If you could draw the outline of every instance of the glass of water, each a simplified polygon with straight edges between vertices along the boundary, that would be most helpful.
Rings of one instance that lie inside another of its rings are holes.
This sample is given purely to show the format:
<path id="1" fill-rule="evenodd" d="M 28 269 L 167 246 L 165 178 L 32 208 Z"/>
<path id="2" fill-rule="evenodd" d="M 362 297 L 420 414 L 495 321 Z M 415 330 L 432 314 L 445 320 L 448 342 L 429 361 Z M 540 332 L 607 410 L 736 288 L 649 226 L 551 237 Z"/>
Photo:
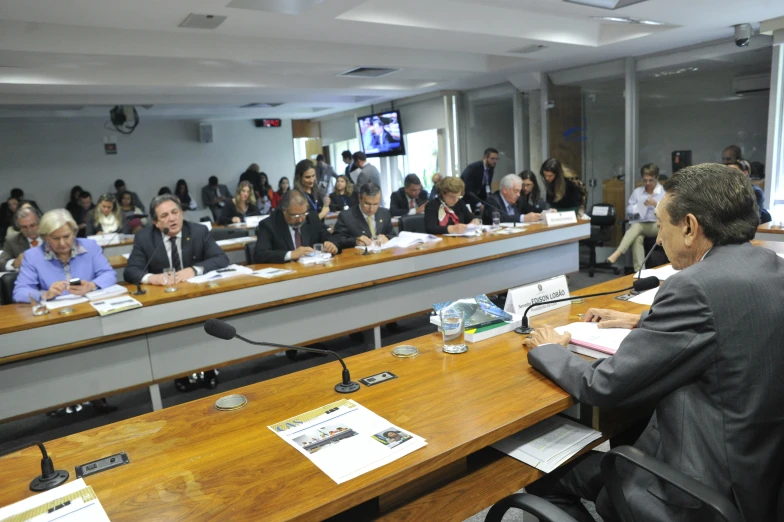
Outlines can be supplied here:
<path id="1" fill-rule="evenodd" d="M 45 315 L 49 313 L 46 303 L 47 301 L 44 292 L 37 296 L 33 293 L 28 294 L 32 307 L 32 312 L 34 316 L 40 316 Z"/>
<path id="2" fill-rule="evenodd" d="M 324 247 L 323 243 L 315 243 L 313 246 L 315 256 L 318 258 L 324 257 L 323 256 L 324 251 Z"/>
<path id="3" fill-rule="evenodd" d="M 500 212 L 496 211 L 492 212 L 492 224 L 494 228 L 496 228 L 500 227 Z"/>
<path id="4" fill-rule="evenodd" d="M 163 269 L 163 273 L 166 287 L 164 292 L 169 293 L 177 291 L 176 284 L 176 270 L 171 267 Z"/>
<path id="5" fill-rule="evenodd" d="M 379 253 L 381 252 L 381 248 L 382 242 L 380 238 L 376 237 L 375 236 L 372 240 L 372 244 L 370 250 L 371 252 L 375 253 Z"/>
<path id="6" fill-rule="evenodd" d="M 458 310 L 454 308 L 445 308 L 439 312 L 441 324 L 441 329 L 443 341 L 443 350 L 445 353 L 456 354 L 467 352 L 468 348 L 465 342 L 465 320 L 462 313 Z"/>

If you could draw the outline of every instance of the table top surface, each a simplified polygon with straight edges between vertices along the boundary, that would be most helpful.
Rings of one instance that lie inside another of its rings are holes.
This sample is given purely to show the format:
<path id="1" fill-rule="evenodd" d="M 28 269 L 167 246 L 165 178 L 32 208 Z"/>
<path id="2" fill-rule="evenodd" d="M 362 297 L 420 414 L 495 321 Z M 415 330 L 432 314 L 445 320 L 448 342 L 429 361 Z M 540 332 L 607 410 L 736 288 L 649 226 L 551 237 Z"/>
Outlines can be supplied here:
<path id="1" fill-rule="evenodd" d="M 757 231 L 758 233 L 775 234 L 784 234 L 784 227 L 778 226 L 772 221 L 767 223 L 759 225 Z"/>
<path id="2" fill-rule="evenodd" d="M 455 461 L 571 406 L 575 402 L 564 391 L 529 366 L 521 337 L 513 332 L 471 345 L 466 354 L 451 355 L 441 352 L 440 334 L 436 333 L 407 342 L 418 347 L 420 355 L 406 360 L 391 356 L 392 345 L 345 359 L 354 380 L 387 370 L 400 378 L 344 396 L 332 390 L 341 377 L 337 361 L 232 391 L 246 396 L 250 403 L 240 411 L 222 412 L 213 408 L 217 395 L 48 442 L 47 449 L 58 469 L 74 470 L 74 466 L 126 450 L 132 463 L 85 479 L 95 489 L 111 520 L 214 520 L 224 517 L 246 520 L 320 520 L 389 491 Z M 427 446 L 378 469 L 338 485 L 266 427 L 343 398 L 352 399 L 393 423 L 426 439 Z M 38 471 L 40 456 L 35 448 L 0 458 L 0 506 L 31 496 L 28 484 Z M 586 311 L 588 303 L 572 305 L 532 318 L 534 324 L 563 324 L 579 320 L 577 314 Z M 608 297 L 589 300 L 591 305 L 641 313 L 646 307 Z M 631 284 L 631 275 L 586 289 L 576 294 L 621 289 Z"/>
<path id="3" fill-rule="evenodd" d="M 266 285 L 288 280 L 321 275 L 342 270 L 467 247 L 502 241 L 559 229 L 584 225 L 585 223 L 549 227 L 538 224 L 527 227 L 518 233 L 509 235 L 486 234 L 476 237 L 443 237 L 441 241 L 404 249 L 390 250 L 366 257 L 359 249 L 346 249 L 328 264 L 305 266 L 298 263 L 289 263 L 274 265 L 251 265 L 255 269 L 270 267 L 295 269 L 294 273 L 271 279 L 243 275 L 221 281 L 216 287 L 210 287 L 207 283 L 197 284 L 182 284 L 177 292 L 165 294 L 163 286 L 142 285 L 147 290 L 146 294 L 134 297 L 146 307 L 251 287 Z M 72 306 L 74 312 L 69 315 L 60 315 L 56 313 L 36 317 L 32 315 L 29 304 L 13 304 L 0 307 L 0 335 L 19 331 L 97 316 L 97 312 L 87 303 Z M 386 279 L 361 283 L 351 287 L 335 288 L 332 292 L 341 292 L 356 288 L 389 282 Z M 316 296 L 312 295 L 279 303 L 269 303 L 264 306 L 274 306 Z M 130 289 L 136 287 L 127 283 L 121 283 Z M 478 262 L 484 259 L 480 256 L 474 261 Z M 514 255 L 516 251 L 510 251 L 507 255 Z M 542 248 L 549 246 L 545 243 Z"/>

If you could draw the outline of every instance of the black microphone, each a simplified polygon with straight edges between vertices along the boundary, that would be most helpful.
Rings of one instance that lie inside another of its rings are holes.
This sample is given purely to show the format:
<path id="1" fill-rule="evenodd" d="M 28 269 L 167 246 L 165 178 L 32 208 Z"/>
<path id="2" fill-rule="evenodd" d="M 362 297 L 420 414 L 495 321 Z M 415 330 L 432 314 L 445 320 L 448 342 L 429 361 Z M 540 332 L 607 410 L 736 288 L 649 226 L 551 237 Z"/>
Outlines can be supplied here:
<path id="1" fill-rule="evenodd" d="M 231 340 L 235 337 L 247 343 L 258 346 L 265 346 L 281 348 L 292 350 L 300 350 L 313 353 L 334 355 L 341 364 L 343 368 L 342 375 L 342 381 L 335 386 L 335 390 L 339 393 L 351 393 L 356 391 L 361 387 L 358 383 L 351 380 L 349 371 L 340 355 L 333 351 L 306 347 L 285 345 L 276 343 L 260 342 L 252 341 L 237 334 L 235 327 L 219 319 L 209 319 L 204 324 L 204 328 L 205 332 L 214 337 L 225 340 Z"/>
<path id="2" fill-rule="evenodd" d="M 634 290 L 638 292 L 646 291 L 658 287 L 660 283 L 659 279 L 654 276 L 636 280 L 631 287 L 607 292 L 586 295 L 580 296 L 576 296 L 538 303 L 534 303 L 528 306 L 524 313 L 521 326 L 513 330 L 519 334 L 530 334 L 534 329 L 530 327 L 527 315 L 530 310 L 534 307 L 548 304 L 574 300 L 608 295 Z"/>
<path id="3" fill-rule="evenodd" d="M 141 295 L 146 294 L 146 290 L 141 289 L 141 278 L 136 284 L 136 291 L 132 292 L 131 291 L 131 295 Z M 146 272 L 158 249 L 162 244 L 157 245 L 145 266 L 143 271 L 142 278 Z M 162 230 L 165 242 L 165 238 L 169 232 L 169 228 L 167 227 Z"/>
<path id="4" fill-rule="evenodd" d="M 639 272 L 638 272 L 637 277 L 638 281 L 641 277 L 642 272 L 645 265 L 645 264 L 654 251 L 658 245 L 658 243 L 655 243 L 654 245 L 649 251 L 642 262 L 640 266 Z M 641 292 L 638 292 L 640 291 L 635 290 L 634 289 L 631 293 L 635 295 Z"/>
<path id="5" fill-rule="evenodd" d="M 5 451 L 0 452 L 0 456 L 7 455 L 35 445 L 37 445 L 42 453 L 41 468 L 42 473 L 30 482 L 30 490 L 36 492 L 46 491 L 54 488 L 66 482 L 69 477 L 68 471 L 62 470 L 55 470 L 52 459 L 48 455 L 44 446 L 40 441 L 31 441 L 11 448 Z"/>

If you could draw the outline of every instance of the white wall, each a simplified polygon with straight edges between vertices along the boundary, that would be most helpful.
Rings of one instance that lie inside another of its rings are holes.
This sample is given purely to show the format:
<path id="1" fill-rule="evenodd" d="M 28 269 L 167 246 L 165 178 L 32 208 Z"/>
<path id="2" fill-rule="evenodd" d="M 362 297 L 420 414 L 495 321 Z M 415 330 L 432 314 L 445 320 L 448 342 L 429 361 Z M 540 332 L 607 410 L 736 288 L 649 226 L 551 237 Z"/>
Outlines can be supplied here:
<path id="1" fill-rule="evenodd" d="M 122 177 L 130 190 L 137 192 L 146 205 L 163 185 L 173 189 L 177 179 L 184 178 L 201 206 L 201 190 L 210 175 L 215 175 L 233 191 L 241 173 L 252 163 L 258 163 L 275 187 L 281 176 L 292 177 L 294 169 L 293 140 L 290 120 L 283 120 L 281 129 L 256 128 L 251 121 L 214 121 L 214 143 L 199 143 L 198 120 L 143 120 L 132 135 L 126 136 L 104 129 L 104 120 L 94 119 L 0 119 L 0 198 L 5 199 L 12 187 L 21 187 L 28 198 L 36 200 L 43 209 L 63 207 L 68 200 L 70 188 L 78 184 L 93 194 L 94 199 L 103 192 L 114 192 L 114 180 Z M 118 152 L 116 156 L 104 155 L 103 136 L 117 136 Z"/>
<path id="2" fill-rule="evenodd" d="M 489 147 L 493 147 L 499 151 L 499 159 L 494 172 L 494 181 L 499 181 L 504 175 L 515 172 L 513 102 L 511 98 L 475 103 L 472 113 L 466 120 L 467 165 L 482 159 L 484 150 Z M 463 106 L 467 107 L 472 102 L 467 100 Z M 464 164 L 460 170 L 465 169 Z M 470 113 L 472 109 L 467 109 Z"/>

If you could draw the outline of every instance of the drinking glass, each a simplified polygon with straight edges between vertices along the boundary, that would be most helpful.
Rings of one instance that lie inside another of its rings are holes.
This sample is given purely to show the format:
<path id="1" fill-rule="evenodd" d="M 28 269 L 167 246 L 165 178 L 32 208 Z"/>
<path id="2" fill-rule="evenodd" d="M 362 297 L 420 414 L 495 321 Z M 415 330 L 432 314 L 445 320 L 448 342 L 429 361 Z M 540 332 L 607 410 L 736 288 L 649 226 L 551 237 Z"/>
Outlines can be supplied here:
<path id="1" fill-rule="evenodd" d="M 166 287 L 164 291 L 167 293 L 169 293 L 177 291 L 176 284 L 176 270 L 171 267 L 163 269 L 163 273 Z"/>
<path id="2" fill-rule="evenodd" d="M 324 247 L 323 243 L 315 243 L 313 246 L 314 251 L 317 258 L 319 258 L 323 257 L 324 253 Z"/>
<path id="3" fill-rule="evenodd" d="M 496 212 L 492 212 L 492 224 L 494 228 L 496 228 L 500 227 L 500 212 L 494 211 Z"/>
<path id="4" fill-rule="evenodd" d="M 371 252 L 375 253 L 379 253 L 381 252 L 381 248 L 382 242 L 380 238 L 376 237 L 375 236 L 372 240 L 372 244 L 370 250 Z"/>
<path id="5" fill-rule="evenodd" d="M 465 342 L 465 320 L 462 313 L 458 310 L 453 308 L 445 308 L 440 311 L 441 329 L 443 341 L 443 350 L 445 353 L 456 354 L 467 352 L 468 348 Z"/>
<path id="6" fill-rule="evenodd" d="M 48 314 L 50 312 L 46 306 L 46 297 L 43 293 L 37 296 L 33 293 L 28 293 L 29 298 L 32 306 L 32 312 L 34 316 L 40 316 Z"/>

